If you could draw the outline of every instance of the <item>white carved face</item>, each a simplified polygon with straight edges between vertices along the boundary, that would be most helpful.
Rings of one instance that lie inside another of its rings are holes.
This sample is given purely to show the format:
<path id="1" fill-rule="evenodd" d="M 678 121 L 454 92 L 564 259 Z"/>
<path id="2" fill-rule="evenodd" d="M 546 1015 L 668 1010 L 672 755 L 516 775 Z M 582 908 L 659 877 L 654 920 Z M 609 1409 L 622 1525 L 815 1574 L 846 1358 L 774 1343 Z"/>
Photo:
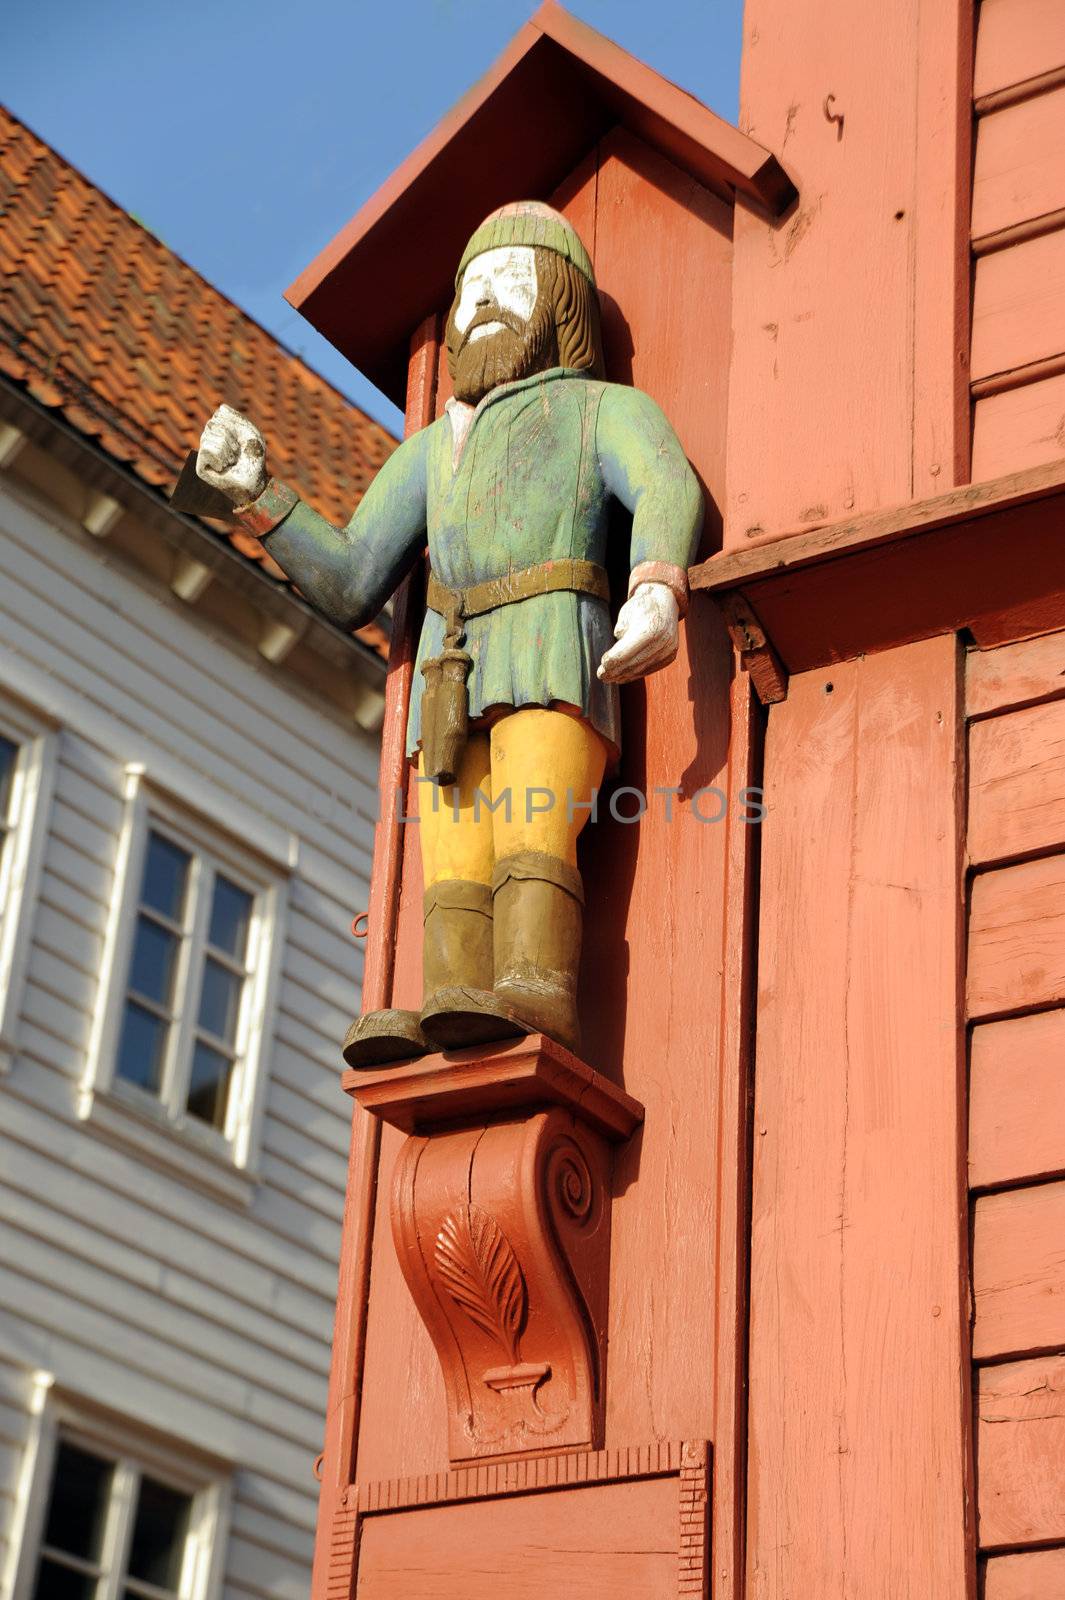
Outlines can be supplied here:
<path id="1" fill-rule="evenodd" d="M 527 322 L 536 304 L 538 288 L 534 249 L 529 246 L 502 246 L 488 250 L 473 258 L 465 269 L 459 301 L 454 320 L 457 331 L 462 335 L 482 308 L 494 305 Z M 470 335 L 470 343 L 501 331 L 504 325 L 497 319 L 478 324 Z"/>

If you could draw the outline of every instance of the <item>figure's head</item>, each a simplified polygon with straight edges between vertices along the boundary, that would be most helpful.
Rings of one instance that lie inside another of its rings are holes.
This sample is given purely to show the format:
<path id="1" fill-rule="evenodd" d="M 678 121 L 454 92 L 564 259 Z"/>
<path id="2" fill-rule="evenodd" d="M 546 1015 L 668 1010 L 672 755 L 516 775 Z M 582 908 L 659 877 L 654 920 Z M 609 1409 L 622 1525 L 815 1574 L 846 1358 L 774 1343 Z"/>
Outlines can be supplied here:
<path id="1" fill-rule="evenodd" d="M 602 377 L 603 368 L 598 297 L 590 258 L 574 228 L 561 214 L 541 202 L 528 201 L 509 204 L 492 213 L 477 229 L 466 248 L 456 276 L 456 293 L 447 324 L 448 363 L 457 397 L 474 404 L 496 386 L 559 365 Z"/>

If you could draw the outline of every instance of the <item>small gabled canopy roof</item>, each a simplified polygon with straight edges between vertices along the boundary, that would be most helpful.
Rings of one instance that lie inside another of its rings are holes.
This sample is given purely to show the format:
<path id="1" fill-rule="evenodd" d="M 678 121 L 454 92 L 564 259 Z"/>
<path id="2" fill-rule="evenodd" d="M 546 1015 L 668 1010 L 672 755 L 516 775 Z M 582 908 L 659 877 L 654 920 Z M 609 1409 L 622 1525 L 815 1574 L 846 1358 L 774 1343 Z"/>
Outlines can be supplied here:
<path id="1" fill-rule="evenodd" d="M 621 123 L 705 185 L 745 197 L 776 215 L 790 203 L 795 191 L 775 157 L 702 104 L 554 3 L 546 0 L 487 74 L 454 108 L 286 292 L 288 301 L 399 405 L 404 403 L 409 336 L 422 320 L 448 300 L 457 264 L 472 229 L 496 206 L 515 199 L 548 197 L 611 126 Z"/>

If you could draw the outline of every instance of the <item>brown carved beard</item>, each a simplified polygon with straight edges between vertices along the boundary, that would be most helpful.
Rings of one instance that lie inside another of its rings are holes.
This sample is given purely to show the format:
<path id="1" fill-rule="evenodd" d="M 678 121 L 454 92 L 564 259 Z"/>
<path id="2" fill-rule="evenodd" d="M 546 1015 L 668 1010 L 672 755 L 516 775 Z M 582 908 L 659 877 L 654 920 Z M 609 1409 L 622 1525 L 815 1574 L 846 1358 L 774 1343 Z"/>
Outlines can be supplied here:
<path id="1" fill-rule="evenodd" d="M 460 339 L 453 323 L 454 307 L 449 321 L 449 344 L 454 353 L 454 389 L 456 398 L 475 405 L 494 388 L 556 365 L 558 356 L 553 295 L 549 285 L 542 285 L 532 312 L 527 322 L 495 305 L 480 308 Z M 504 325 L 497 333 L 476 340 L 469 337 L 477 327 L 493 320 Z"/>

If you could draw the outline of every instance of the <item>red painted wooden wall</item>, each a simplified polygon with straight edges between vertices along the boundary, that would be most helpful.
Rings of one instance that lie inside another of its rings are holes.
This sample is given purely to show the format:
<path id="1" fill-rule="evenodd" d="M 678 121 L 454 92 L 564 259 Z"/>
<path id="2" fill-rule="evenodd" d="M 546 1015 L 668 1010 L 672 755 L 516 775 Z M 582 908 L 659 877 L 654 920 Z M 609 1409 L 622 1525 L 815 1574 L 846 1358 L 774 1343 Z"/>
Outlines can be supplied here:
<path id="1" fill-rule="evenodd" d="M 737 209 L 732 358 L 729 403 L 726 545 L 732 548 L 944 491 L 968 478 L 969 178 L 972 0 L 881 4 L 864 0 L 746 0 L 740 126 L 780 158 L 799 190 L 799 201 L 782 226 L 745 208 Z"/>
<path id="2" fill-rule="evenodd" d="M 977 1600 L 1047 1600 L 1065 1592 L 1065 1075 L 1065 617 L 1035 603 L 985 651 L 954 630 L 794 673 L 781 702 L 759 706 L 709 599 L 696 597 L 676 664 L 625 695 L 624 782 L 653 797 L 638 826 L 607 820 L 588 832 L 583 863 L 591 890 L 583 987 L 587 1060 L 646 1105 L 646 1127 L 620 1158 L 614 1203 L 606 1425 L 608 1450 L 712 1443 L 711 1567 L 684 1591 L 716 1600 Z M 647 388 L 670 414 L 709 494 L 707 550 L 752 548 L 1065 456 L 1065 9 L 1059 0 L 902 0 L 747 0 L 741 124 L 785 165 L 800 198 L 782 220 L 727 202 L 620 127 L 603 136 L 553 197 L 583 232 L 603 290 L 610 376 Z M 349 1474 L 375 1495 L 439 1470 L 447 1456 L 439 1365 L 400 1276 L 388 1220 L 388 1183 L 401 1136 L 357 1112 L 316 1584 L 321 1600 L 349 1600 L 355 1533 Z M 620 1535 L 596 1513 L 604 1497 L 553 1501 L 535 1530 L 511 1503 L 415 1512 L 378 1541 L 361 1595 L 583 1594 L 566 1558 L 586 1535 L 620 1596 L 673 1594 L 677 1570 L 660 1531 L 676 1505 L 660 1487 L 628 1494 L 636 1562 L 615 1561 Z M 416 829 L 381 825 L 371 913 L 379 936 L 367 963 L 367 1004 L 418 1002 L 421 890 Z M 438 416 L 449 388 L 438 340 L 442 304 L 412 342 L 408 427 Z M 409 647 L 394 660 L 383 766 L 385 789 L 400 781 Z M 878 606 L 875 549 L 854 580 L 855 639 Z M 764 785 L 769 813 L 758 830 L 738 824 L 736 796 L 750 782 Z M 699 822 L 691 797 L 712 784 L 730 797 L 731 821 Z M 399 640 L 413 638 L 420 600 L 413 585 L 396 611 Z M 817 585 L 787 572 L 796 609 Z M 679 786 L 670 820 L 654 788 Z"/>

